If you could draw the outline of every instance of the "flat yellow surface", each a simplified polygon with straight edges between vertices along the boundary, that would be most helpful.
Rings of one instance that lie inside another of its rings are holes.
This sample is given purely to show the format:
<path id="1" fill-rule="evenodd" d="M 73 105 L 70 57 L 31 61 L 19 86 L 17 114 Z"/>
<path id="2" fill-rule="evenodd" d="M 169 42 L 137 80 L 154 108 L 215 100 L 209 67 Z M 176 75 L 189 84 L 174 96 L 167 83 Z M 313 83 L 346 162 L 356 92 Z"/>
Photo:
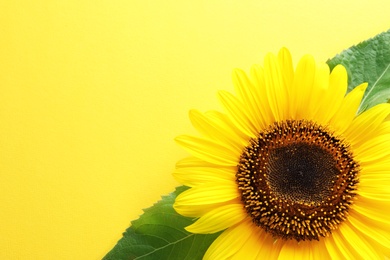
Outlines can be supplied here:
<path id="1" fill-rule="evenodd" d="M 176 135 L 194 132 L 187 118 L 187 111 L 194 107 L 203 110 L 219 108 L 215 94 L 218 89 L 232 90 L 231 71 L 235 66 L 248 70 L 251 64 L 261 62 L 267 51 L 277 52 L 282 45 L 290 48 L 296 62 L 301 55 L 308 53 L 323 61 L 350 46 L 388 29 L 390 24 L 390 1 L 260 1 L 136 1 L 126 0 L 108 1 L 62 0 L 12 1 L 0 0 L 0 249 L 0 259 L 100 259 L 113 247 L 132 219 L 137 218 L 143 208 L 151 206 L 163 194 L 169 193 L 177 184 L 171 177 L 175 162 L 187 154 L 172 141 Z"/>

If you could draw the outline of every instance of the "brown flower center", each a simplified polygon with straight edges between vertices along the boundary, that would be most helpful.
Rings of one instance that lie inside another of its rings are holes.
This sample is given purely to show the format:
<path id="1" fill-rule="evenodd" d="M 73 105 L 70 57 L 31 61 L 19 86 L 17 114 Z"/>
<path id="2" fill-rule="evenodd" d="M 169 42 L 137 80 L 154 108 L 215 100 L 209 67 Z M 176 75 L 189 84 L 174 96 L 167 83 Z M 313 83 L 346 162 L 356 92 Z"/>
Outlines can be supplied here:
<path id="1" fill-rule="evenodd" d="M 332 232 L 348 216 L 348 210 L 352 204 L 358 179 L 359 165 L 354 159 L 346 143 L 325 128 L 310 121 L 302 120 L 298 121 L 288 121 L 277 123 L 259 134 L 258 138 L 252 139 L 241 156 L 236 178 L 245 208 L 255 224 L 273 234 L 276 238 L 302 240 L 316 240 Z"/>

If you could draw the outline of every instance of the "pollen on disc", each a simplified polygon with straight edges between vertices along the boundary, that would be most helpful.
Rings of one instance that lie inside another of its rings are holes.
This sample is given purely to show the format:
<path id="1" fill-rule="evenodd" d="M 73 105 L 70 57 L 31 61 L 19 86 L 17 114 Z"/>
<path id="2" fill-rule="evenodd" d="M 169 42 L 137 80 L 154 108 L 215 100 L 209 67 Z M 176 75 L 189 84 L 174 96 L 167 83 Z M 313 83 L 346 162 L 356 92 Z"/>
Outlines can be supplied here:
<path id="1" fill-rule="evenodd" d="M 236 179 L 245 208 L 255 224 L 273 234 L 276 238 L 300 240 L 318 240 L 332 232 L 341 222 L 345 220 L 353 200 L 358 179 L 359 165 L 354 159 L 348 145 L 341 139 L 325 128 L 310 121 L 301 120 L 276 123 L 259 134 L 257 138 L 251 140 L 249 145 L 245 148 L 241 156 L 236 175 Z"/>

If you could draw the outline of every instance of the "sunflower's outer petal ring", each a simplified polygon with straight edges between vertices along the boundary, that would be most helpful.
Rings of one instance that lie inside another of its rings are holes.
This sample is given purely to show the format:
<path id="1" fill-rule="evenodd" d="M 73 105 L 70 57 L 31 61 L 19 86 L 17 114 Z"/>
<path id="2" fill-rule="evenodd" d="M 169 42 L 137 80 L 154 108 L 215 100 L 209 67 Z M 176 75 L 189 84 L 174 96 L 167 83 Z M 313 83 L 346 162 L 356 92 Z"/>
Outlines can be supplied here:
<path id="1" fill-rule="evenodd" d="M 249 239 L 253 239 L 258 229 L 253 226 L 249 221 L 243 221 L 235 226 L 231 227 L 222 233 L 211 245 L 206 252 L 203 258 L 205 260 L 224 259 L 228 259 L 239 251 Z"/>
<path id="2" fill-rule="evenodd" d="M 245 147 L 248 143 L 249 137 L 242 132 L 242 131 L 237 128 L 226 114 L 214 110 L 210 110 L 210 111 L 205 112 L 205 116 L 210 120 L 216 125 L 218 125 L 224 132 L 227 128 L 228 129 L 234 132 L 233 138 L 238 138 L 235 140 L 239 145 L 241 147 Z M 231 135 L 230 138 L 232 138 Z"/>
<path id="3" fill-rule="evenodd" d="M 339 241 L 343 240 L 344 247 L 348 247 L 350 252 L 353 252 L 353 255 L 355 255 L 355 259 L 361 258 L 362 259 L 383 259 L 383 254 L 382 256 L 367 242 L 359 231 L 354 230 L 350 222 L 345 222 L 339 226 L 340 233 L 342 234 L 343 238 L 339 237 L 336 234 L 335 238 L 336 242 L 338 239 Z"/>
<path id="4" fill-rule="evenodd" d="M 307 109 L 306 113 L 308 114 L 306 119 L 311 120 L 315 119 L 315 121 L 321 124 L 324 123 L 319 120 L 323 114 L 323 108 L 321 107 L 322 101 L 326 94 L 329 87 L 329 81 L 330 71 L 329 66 L 325 63 L 319 63 L 316 67 L 315 77 L 314 78 L 312 90 L 312 95 L 310 98 L 310 109 Z"/>
<path id="5" fill-rule="evenodd" d="M 211 140 L 216 140 L 230 148 L 232 150 L 237 150 L 237 154 L 241 152 L 243 148 L 242 144 L 244 141 L 240 135 L 236 134 L 236 131 L 230 126 L 234 125 L 230 122 L 223 125 L 219 122 L 216 122 L 209 117 L 202 113 L 196 110 L 190 110 L 189 117 L 191 121 L 193 126 L 203 135 L 207 137 Z"/>
<path id="6" fill-rule="evenodd" d="M 240 97 L 243 103 L 241 103 L 247 107 L 248 115 L 250 117 L 250 121 L 255 125 L 256 129 L 262 129 L 267 127 L 267 122 L 258 108 L 257 102 L 260 102 L 256 98 L 256 91 L 254 86 L 244 71 L 239 69 L 235 69 L 232 76 L 234 85 L 236 91 Z"/>
<path id="7" fill-rule="evenodd" d="M 208 249 L 203 259 L 205 260 L 224 259 L 233 259 L 237 260 L 246 259 L 261 259 L 274 260 L 278 259 L 279 252 L 281 247 L 281 241 L 275 242 L 271 235 L 256 226 L 248 218 L 223 232 L 212 244 Z"/>
<path id="8" fill-rule="evenodd" d="M 219 91 L 218 96 L 221 103 L 227 112 L 230 118 L 239 129 L 246 135 L 253 138 L 258 134 L 258 129 L 256 129 L 256 125 L 252 123 L 248 116 L 248 112 L 244 104 L 233 95 L 226 91 Z"/>
<path id="9" fill-rule="evenodd" d="M 390 169 L 390 158 L 381 158 L 383 159 L 373 162 L 375 163 L 370 162 L 360 163 L 362 166 L 363 164 L 362 168 L 361 177 L 366 178 L 370 178 L 370 175 L 373 174 L 386 174 L 390 171 L 387 169 Z"/>
<path id="10" fill-rule="evenodd" d="M 205 167 L 188 167 L 184 168 L 177 168 L 173 173 L 173 177 L 179 182 L 186 186 L 192 187 L 211 182 L 228 181 L 235 182 L 235 172 L 228 168 L 223 168 L 217 167 L 219 168 Z"/>
<path id="11" fill-rule="evenodd" d="M 310 259 L 311 244 L 303 243 L 302 244 L 297 242 L 297 241 L 292 240 L 288 240 L 284 245 L 281 250 L 279 256 L 280 259 L 298 260 L 303 259 Z"/>
<path id="12" fill-rule="evenodd" d="M 351 92 L 348 93 L 339 109 L 335 114 L 331 120 L 330 124 L 334 130 L 335 130 L 339 133 L 343 133 L 350 125 L 353 120 L 356 116 L 356 113 L 361 101 L 366 89 L 368 85 L 366 82 L 354 88 Z"/>
<path id="13" fill-rule="evenodd" d="M 267 89 L 265 81 L 264 70 L 261 66 L 257 65 L 252 65 L 250 73 L 251 77 L 251 81 L 253 82 L 254 87 L 253 92 L 255 96 L 254 98 L 256 101 L 257 109 L 261 114 L 264 121 L 268 123 L 267 125 L 269 125 L 275 122 L 276 120 L 268 99 Z"/>
<path id="14" fill-rule="evenodd" d="M 345 94 L 347 90 L 347 78 L 348 80 L 346 69 L 341 65 L 337 65 L 332 71 L 329 77 L 329 83 L 328 88 L 325 92 L 323 97 L 318 105 L 319 107 L 318 114 L 317 112 L 315 118 L 317 122 L 323 125 L 327 125 L 341 105 L 343 101 Z"/>
<path id="15" fill-rule="evenodd" d="M 378 160 L 382 158 L 386 158 L 389 157 L 390 151 L 389 146 L 390 148 L 390 132 L 388 133 L 383 135 L 379 135 L 356 147 L 354 147 L 354 155 L 357 161 L 362 162 L 366 162 Z"/>
<path id="16" fill-rule="evenodd" d="M 377 187 L 371 187 L 369 188 L 365 187 L 364 189 L 359 191 L 358 194 L 362 197 L 373 200 L 381 201 L 386 202 L 390 201 L 390 195 L 388 190 L 388 187 L 381 187 L 375 188 Z"/>
<path id="17" fill-rule="evenodd" d="M 287 89 L 284 88 L 283 80 L 277 59 L 272 53 L 268 53 L 264 60 L 264 81 L 266 85 L 266 92 L 269 106 L 273 115 L 276 121 L 281 121 L 287 119 L 288 113 L 286 106 L 287 102 Z"/>
<path id="18" fill-rule="evenodd" d="M 340 246 L 334 241 L 333 236 L 334 236 L 336 232 L 340 232 L 337 230 L 335 231 L 333 231 L 331 236 L 325 238 L 324 240 L 325 246 L 330 256 L 330 259 L 351 259 L 349 256 L 348 252 L 346 257 L 345 254 L 346 254 L 345 250 L 340 250 L 342 249 L 338 247 Z"/>
<path id="19" fill-rule="evenodd" d="M 195 157 L 191 156 L 179 160 L 176 164 L 176 168 L 196 167 L 215 167 L 216 165 L 205 161 Z"/>
<path id="20" fill-rule="evenodd" d="M 356 117 L 355 118 L 347 129 L 345 129 L 344 134 L 349 142 L 353 147 L 365 142 L 369 139 L 371 139 L 371 136 L 374 135 L 379 127 L 385 119 L 390 113 L 390 103 L 384 103 L 375 106 L 364 112 Z"/>
<path id="21" fill-rule="evenodd" d="M 297 66 L 292 87 L 289 91 L 291 94 L 289 101 L 292 103 L 292 107 L 290 108 L 290 112 L 292 112 L 292 118 L 298 120 L 306 118 L 307 114 L 307 110 L 311 110 L 314 108 L 311 106 L 316 106 L 319 104 L 313 104 L 310 102 L 311 98 L 316 69 L 316 65 L 314 59 L 311 55 L 306 55 L 302 57 Z"/>
<path id="22" fill-rule="evenodd" d="M 236 252 L 230 259 L 232 260 L 253 259 L 258 259 L 277 260 L 278 258 L 281 246 L 281 241 L 275 242 L 274 238 L 270 234 L 255 226 L 251 227 L 256 230 L 253 232 L 251 239 L 248 239 L 241 249 Z M 251 222 L 249 225 L 253 225 Z"/>
<path id="23" fill-rule="evenodd" d="M 353 206 L 353 210 L 357 213 L 367 218 L 377 222 L 378 224 L 383 225 L 390 229 L 390 209 L 388 205 L 388 201 L 375 200 L 361 196 L 360 195 L 358 199 Z"/>
<path id="24" fill-rule="evenodd" d="M 322 238 L 319 242 L 308 241 L 304 241 L 298 242 L 293 240 L 289 240 L 285 242 L 281 250 L 279 255 L 279 259 L 297 260 L 306 259 L 314 259 L 312 260 L 321 259 L 331 259 L 327 249 L 326 250 L 325 244 Z"/>
<path id="25" fill-rule="evenodd" d="M 178 195 L 173 206 L 176 211 L 180 214 L 185 216 L 194 217 L 198 217 L 215 208 L 221 206 L 225 204 L 232 203 L 232 201 L 240 196 L 237 188 L 235 182 L 227 181 L 220 181 L 218 182 L 212 182 L 193 187 L 190 189 L 185 191 Z M 205 207 L 205 210 L 201 209 Z"/>
<path id="26" fill-rule="evenodd" d="M 338 230 L 333 231 L 331 236 L 325 239 L 325 243 L 328 250 L 333 259 L 366 259 L 364 258 L 360 258 L 360 256 L 359 255 L 351 245 L 349 241 L 353 242 L 352 241 L 352 237 L 350 238 L 345 238 L 341 232 L 340 229 Z"/>
<path id="27" fill-rule="evenodd" d="M 243 208 L 242 204 L 238 199 L 237 203 L 222 206 L 214 209 L 208 212 L 199 218 L 196 222 L 189 226 L 184 229 L 192 233 L 205 234 L 214 233 L 225 229 L 235 225 L 241 222 L 248 216 Z"/>
<path id="28" fill-rule="evenodd" d="M 349 222 L 360 232 L 382 246 L 383 247 L 387 248 L 387 250 L 390 250 L 390 238 L 388 235 L 390 231 L 389 228 L 384 228 L 384 226 L 379 224 L 371 219 L 368 218 L 364 216 L 355 214 L 351 214 L 348 219 Z"/>
<path id="29" fill-rule="evenodd" d="M 309 258 L 313 260 L 322 259 L 338 259 L 336 258 L 331 256 L 328 251 L 326 247 L 325 243 L 323 239 L 317 243 L 313 244 L 312 245 L 311 258 Z M 310 242 L 311 241 L 307 242 L 310 243 Z"/>
<path id="30" fill-rule="evenodd" d="M 278 54 L 278 61 L 283 81 L 284 87 L 288 92 L 287 92 L 288 94 L 290 90 L 290 86 L 293 84 L 294 76 L 294 70 L 293 66 L 292 57 L 288 49 L 286 48 L 281 48 L 281 49 Z"/>
<path id="31" fill-rule="evenodd" d="M 176 137 L 175 141 L 190 153 L 194 156 L 198 158 L 217 165 L 228 166 L 236 166 L 239 156 L 236 151 L 231 151 L 226 147 L 218 143 L 213 142 L 202 138 L 191 136 L 181 135 L 183 136 Z"/>

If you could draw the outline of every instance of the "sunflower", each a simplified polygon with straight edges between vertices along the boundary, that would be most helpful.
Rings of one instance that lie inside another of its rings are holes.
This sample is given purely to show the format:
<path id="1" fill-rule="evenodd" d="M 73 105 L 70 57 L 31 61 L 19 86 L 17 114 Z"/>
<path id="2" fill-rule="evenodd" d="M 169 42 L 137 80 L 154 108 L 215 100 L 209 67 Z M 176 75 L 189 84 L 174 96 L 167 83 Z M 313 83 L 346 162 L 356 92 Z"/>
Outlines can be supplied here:
<path id="1" fill-rule="evenodd" d="M 347 71 L 339 64 L 331 72 L 327 64 L 316 63 L 311 55 L 302 57 L 294 72 L 291 55 L 284 47 L 277 56 L 269 54 L 265 57 L 264 66 L 253 65 L 249 78 L 242 70 L 234 70 L 233 77 L 236 95 L 221 90 L 218 95 L 225 112 L 211 111 L 204 113 L 192 109 L 189 114 L 190 120 L 201 136 L 178 136 L 176 142 L 193 156 L 178 162 L 174 175 L 177 180 L 190 188 L 179 195 L 174 204 L 174 209 L 182 215 L 198 219 L 185 229 L 190 232 L 204 234 L 224 231 L 207 250 L 204 259 L 384 259 L 390 255 L 390 121 L 385 120 L 390 113 L 390 103 L 379 104 L 358 115 L 359 107 L 367 86 L 365 82 L 347 93 Z"/>

